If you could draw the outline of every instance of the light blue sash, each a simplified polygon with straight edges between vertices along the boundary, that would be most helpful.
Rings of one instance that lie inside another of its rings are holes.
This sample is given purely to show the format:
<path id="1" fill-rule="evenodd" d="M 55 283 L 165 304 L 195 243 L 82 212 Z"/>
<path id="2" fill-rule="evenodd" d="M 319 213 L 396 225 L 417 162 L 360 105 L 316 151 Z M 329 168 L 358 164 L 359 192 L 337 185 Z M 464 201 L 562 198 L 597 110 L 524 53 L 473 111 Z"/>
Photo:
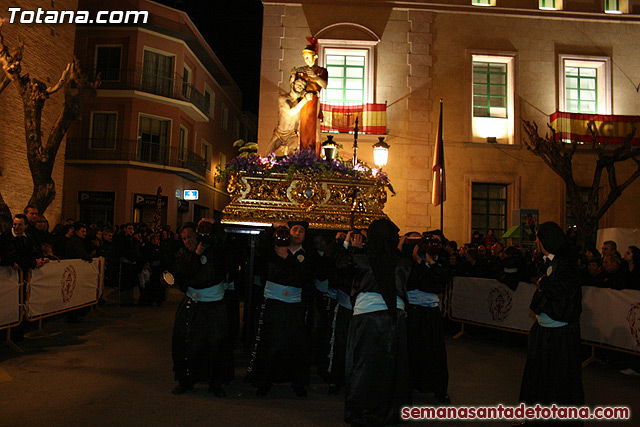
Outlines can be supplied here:
<path id="1" fill-rule="evenodd" d="M 364 292 L 357 295 L 354 310 L 354 316 L 357 315 L 379 311 L 387 310 L 388 308 L 381 294 L 373 292 Z M 404 310 L 404 301 L 397 295 L 397 309 Z"/>
<path id="2" fill-rule="evenodd" d="M 302 289 L 294 287 L 281 285 L 270 281 L 266 281 L 264 292 L 264 297 L 267 298 L 278 300 L 288 303 L 297 303 L 301 302 Z"/>
<path id="3" fill-rule="evenodd" d="M 338 304 L 347 309 L 351 310 L 353 309 L 350 297 L 347 293 L 342 290 L 337 290 L 337 300 Z"/>
<path id="4" fill-rule="evenodd" d="M 214 286 L 202 289 L 196 289 L 189 287 L 187 290 L 187 296 L 193 300 L 201 302 L 208 302 L 219 301 L 223 299 L 224 295 L 224 284 L 222 282 Z"/>
<path id="5" fill-rule="evenodd" d="M 538 315 L 536 315 L 537 320 L 539 325 L 544 327 L 553 328 L 562 327 L 568 325 L 568 323 L 566 322 L 557 321 L 551 318 L 545 313 L 541 313 Z"/>
<path id="6" fill-rule="evenodd" d="M 324 294 L 327 294 L 328 292 L 328 279 L 326 280 L 321 281 L 316 279 L 315 282 L 315 286 L 318 291 Z"/>
<path id="7" fill-rule="evenodd" d="M 437 294 L 429 293 L 416 289 L 407 292 L 409 304 L 421 306 L 426 307 L 438 307 L 439 303 L 439 298 Z"/>
<path id="8" fill-rule="evenodd" d="M 337 300 L 338 290 L 334 288 L 328 288 L 327 294 L 330 299 Z"/>
<path id="9" fill-rule="evenodd" d="M 226 290 L 230 290 L 234 291 L 235 289 L 235 282 L 233 281 L 229 282 L 225 282 L 224 284 L 224 288 L 226 292 Z"/>

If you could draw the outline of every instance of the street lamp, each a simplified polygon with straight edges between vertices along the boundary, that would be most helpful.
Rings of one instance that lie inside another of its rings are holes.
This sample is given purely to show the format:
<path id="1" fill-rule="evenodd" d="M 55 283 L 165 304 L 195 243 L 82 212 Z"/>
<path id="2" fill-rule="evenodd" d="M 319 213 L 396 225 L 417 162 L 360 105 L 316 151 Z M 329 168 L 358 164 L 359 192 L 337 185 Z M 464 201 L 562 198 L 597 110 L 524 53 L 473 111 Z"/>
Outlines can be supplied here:
<path id="1" fill-rule="evenodd" d="M 387 164 L 388 158 L 388 151 L 390 147 L 389 144 L 384 141 L 384 137 L 379 137 L 379 141 L 373 145 L 373 149 L 374 163 L 381 169 Z"/>

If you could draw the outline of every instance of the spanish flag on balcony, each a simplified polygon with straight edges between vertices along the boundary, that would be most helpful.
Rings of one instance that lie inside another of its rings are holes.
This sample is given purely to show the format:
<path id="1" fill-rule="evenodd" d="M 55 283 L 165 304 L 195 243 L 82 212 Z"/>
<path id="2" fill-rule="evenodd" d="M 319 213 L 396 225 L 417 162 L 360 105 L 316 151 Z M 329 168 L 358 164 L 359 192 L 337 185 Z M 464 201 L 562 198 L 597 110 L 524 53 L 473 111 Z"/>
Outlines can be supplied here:
<path id="1" fill-rule="evenodd" d="M 325 104 L 321 104 L 323 119 L 321 126 L 321 131 L 326 132 L 331 132 L 348 133 L 353 131 L 355 125 L 356 117 L 360 127 L 359 131 L 364 134 L 386 134 L 386 104 L 357 104 L 353 105 L 335 104 Z"/>
<path id="2" fill-rule="evenodd" d="M 631 133 L 634 122 L 638 129 L 634 137 L 631 141 L 631 145 L 640 145 L 640 116 L 612 115 L 588 114 L 560 112 L 556 112 L 550 116 L 550 125 L 556 130 L 558 138 L 565 140 L 570 140 L 585 143 L 592 143 L 592 131 L 596 134 L 596 142 L 604 144 L 621 144 L 626 136 Z"/>

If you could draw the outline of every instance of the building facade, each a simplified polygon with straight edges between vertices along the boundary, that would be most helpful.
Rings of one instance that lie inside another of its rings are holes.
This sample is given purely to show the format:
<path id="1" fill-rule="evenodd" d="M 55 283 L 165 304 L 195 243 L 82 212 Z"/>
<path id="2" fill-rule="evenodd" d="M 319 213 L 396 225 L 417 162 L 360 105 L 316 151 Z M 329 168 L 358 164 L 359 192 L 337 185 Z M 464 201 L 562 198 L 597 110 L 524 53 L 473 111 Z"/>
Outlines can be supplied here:
<path id="1" fill-rule="evenodd" d="M 371 145 L 382 135 L 391 146 L 386 170 L 398 195 L 388 199 L 385 211 L 403 232 L 431 230 L 440 227 L 440 208 L 431 204 L 433 155 L 441 98 L 443 102 L 443 134 L 446 171 L 446 201 L 444 205 L 444 233 L 451 239 L 468 243 L 473 230 L 495 229 L 497 235 L 518 223 L 512 217 L 513 210 L 539 210 L 539 221 L 553 221 L 569 226 L 564 182 L 523 144 L 522 120 L 535 121 L 544 134 L 551 115 L 558 111 L 593 114 L 640 115 L 640 58 L 636 53 L 640 30 L 640 2 L 588 0 L 524 1 L 507 0 L 391 1 L 367 2 L 334 0 L 329 2 L 265 0 L 258 141 L 263 150 L 277 122 L 277 94 L 288 90 L 290 69 L 303 65 L 301 51 L 308 35 L 319 39 L 319 64 L 329 70 L 329 85 L 323 96 L 324 104 L 382 105 L 387 114 L 383 129 L 359 136 L 359 158 L 373 165 Z M 637 211 L 640 206 L 640 180 L 630 185 L 600 221 L 599 227 L 638 227 Z M 574 173 L 579 184 L 589 189 L 592 184 L 595 156 L 580 148 L 574 158 Z M 343 145 L 342 156 L 349 159 L 353 135 L 337 134 L 334 139 Z M 618 180 L 633 173 L 638 165 L 630 161 L 618 167 Z M 335 115 L 324 105 L 325 119 L 339 120 Z M 599 197 L 607 197 L 606 179 L 602 180 Z M 324 127 L 323 138 L 333 129 Z"/>
<path id="2" fill-rule="evenodd" d="M 215 181 L 216 169 L 235 155 L 236 149 L 231 145 L 246 132 L 247 122 L 241 111 L 241 91 L 192 22 L 184 12 L 146 0 L 124 1 L 109 2 L 109 10 L 139 10 L 148 12 L 148 23 L 90 26 L 77 26 L 75 53 L 85 70 L 100 77 L 102 82 L 97 95 L 84 110 L 81 118 L 68 133 L 63 215 L 94 223 L 152 222 L 156 211 L 158 193 L 161 198 L 161 221 L 175 228 L 184 222 L 212 216 L 229 202 L 224 185 Z M 78 8 L 91 11 L 104 7 L 104 3 L 92 0 L 81 0 Z"/>

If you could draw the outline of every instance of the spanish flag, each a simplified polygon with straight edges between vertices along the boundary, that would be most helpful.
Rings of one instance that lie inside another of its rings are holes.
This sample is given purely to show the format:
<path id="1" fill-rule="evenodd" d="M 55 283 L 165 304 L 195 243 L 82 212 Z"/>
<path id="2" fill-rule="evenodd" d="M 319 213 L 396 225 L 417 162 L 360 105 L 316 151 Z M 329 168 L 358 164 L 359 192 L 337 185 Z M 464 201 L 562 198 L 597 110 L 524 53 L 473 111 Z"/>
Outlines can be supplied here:
<path id="1" fill-rule="evenodd" d="M 331 132 L 348 133 L 353 131 L 356 119 L 360 125 L 359 131 L 364 134 L 386 134 L 386 104 L 356 104 L 352 105 L 334 104 L 321 104 L 323 119 L 321 126 L 321 131 L 326 132 Z"/>
<path id="2" fill-rule="evenodd" d="M 597 143 L 606 144 L 622 144 L 625 137 L 631 133 L 633 124 L 640 126 L 640 116 L 612 115 L 591 114 L 556 112 L 550 116 L 550 125 L 557 131 L 557 137 L 561 140 L 568 140 L 585 143 L 592 143 L 592 133 L 595 134 Z M 640 145 L 640 132 L 639 130 L 631 141 L 631 145 Z"/>

